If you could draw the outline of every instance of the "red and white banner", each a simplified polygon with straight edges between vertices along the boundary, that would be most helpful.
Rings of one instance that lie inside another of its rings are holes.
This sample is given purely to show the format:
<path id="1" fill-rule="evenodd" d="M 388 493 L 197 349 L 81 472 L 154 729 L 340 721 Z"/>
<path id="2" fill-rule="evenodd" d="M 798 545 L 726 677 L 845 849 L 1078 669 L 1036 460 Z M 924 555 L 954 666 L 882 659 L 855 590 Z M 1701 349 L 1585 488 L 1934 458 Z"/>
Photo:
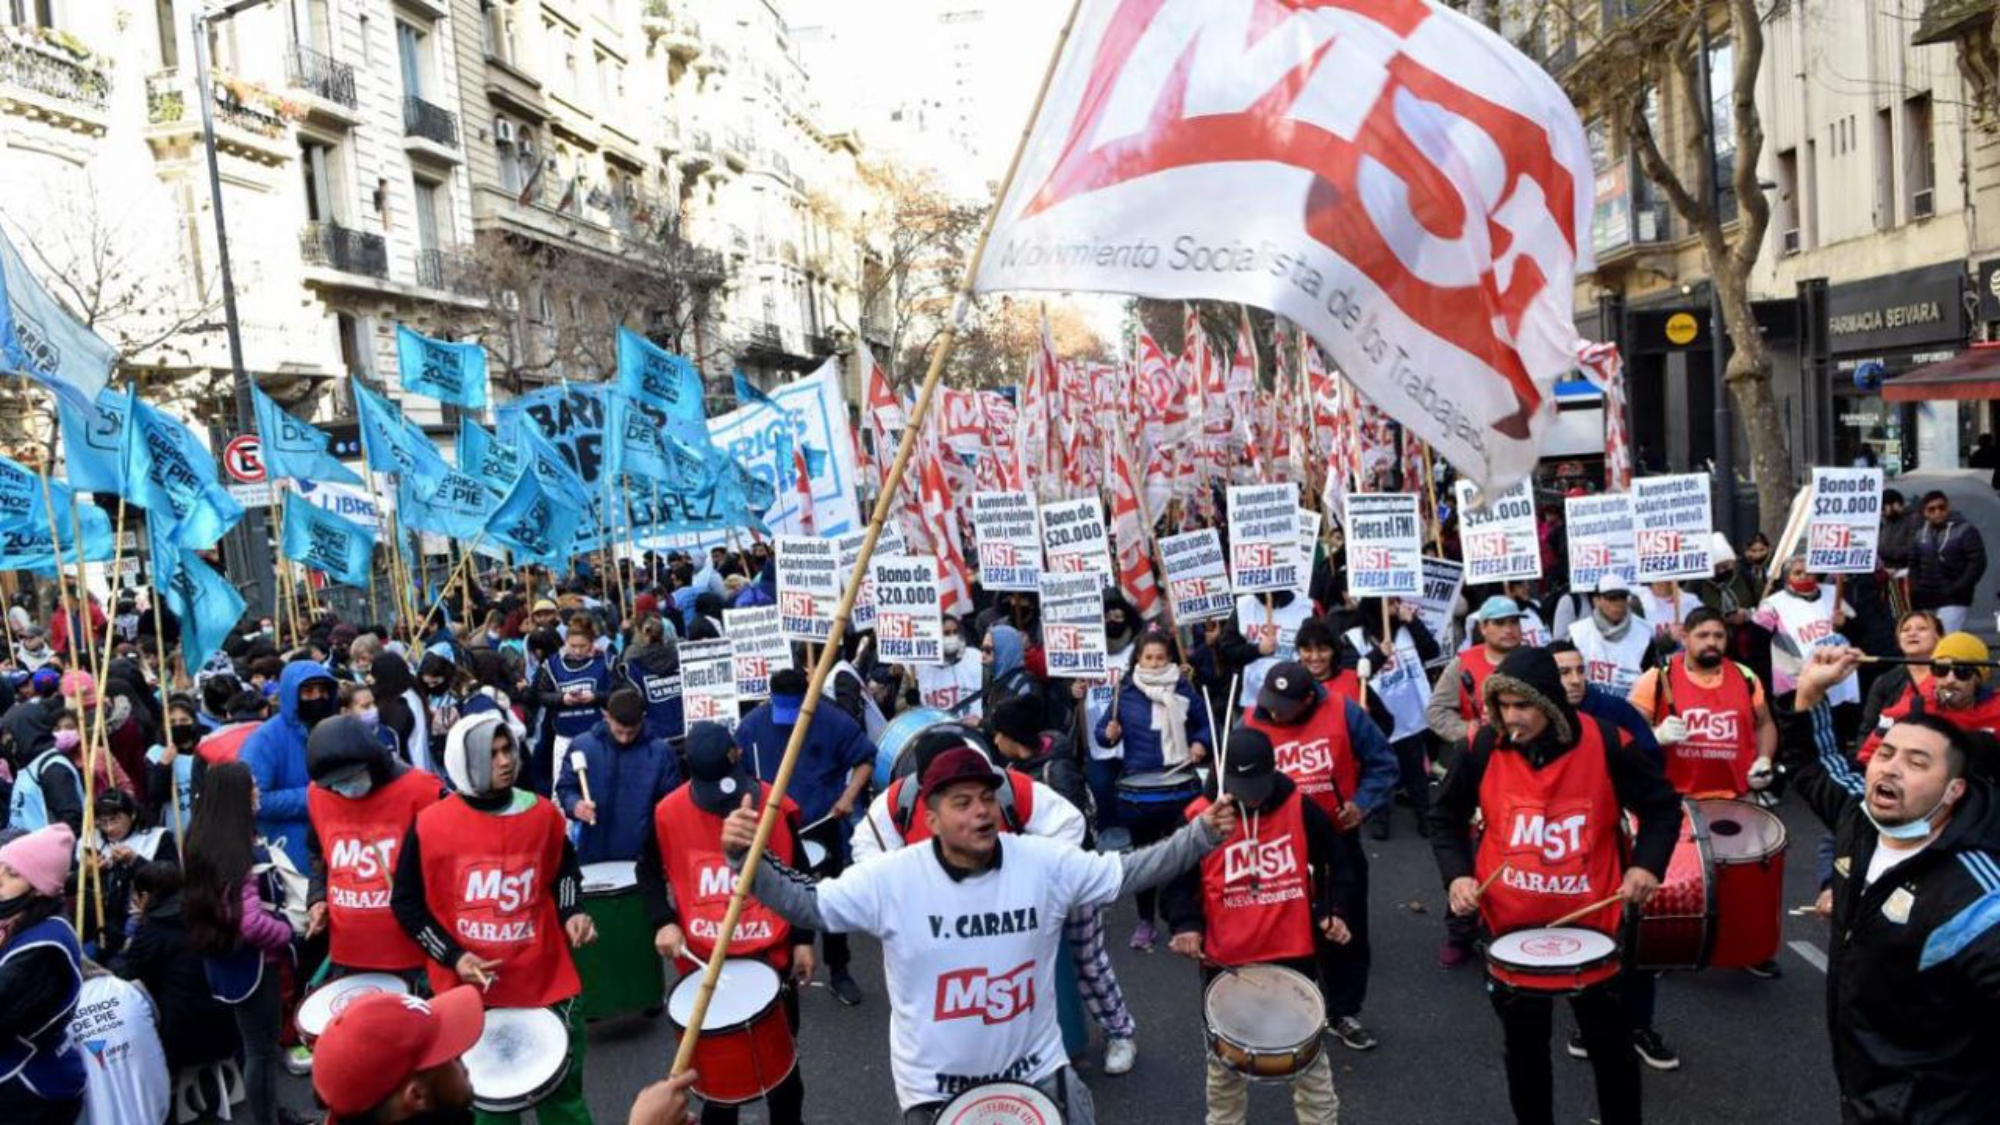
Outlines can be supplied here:
<path id="1" fill-rule="evenodd" d="M 1111 504 L 1110 518 L 1121 593 L 1147 619 L 1154 617 L 1160 609 L 1159 590 L 1153 569 L 1150 550 L 1151 520 L 1142 508 L 1126 439 L 1122 432 L 1113 429 L 1109 434 L 1108 470 Z"/>
<path id="2" fill-rule="evenodd" d="M 1349 380 L 1484 488 L 1505 488 L 1530 470 L 1554 411 L 1553 384 L 1575 364 L 1574 277 L 1591 268 L 1592 167 L 1578 114 L 1547 73 L 1475 21 L 1426 0 L 1090 0 L 1084 3 L 975 282 L 979 291 L 1039 289 L 1121 292 L 1168 299 L 1208 298 L 1266 307 L 1307 328 Z"/>

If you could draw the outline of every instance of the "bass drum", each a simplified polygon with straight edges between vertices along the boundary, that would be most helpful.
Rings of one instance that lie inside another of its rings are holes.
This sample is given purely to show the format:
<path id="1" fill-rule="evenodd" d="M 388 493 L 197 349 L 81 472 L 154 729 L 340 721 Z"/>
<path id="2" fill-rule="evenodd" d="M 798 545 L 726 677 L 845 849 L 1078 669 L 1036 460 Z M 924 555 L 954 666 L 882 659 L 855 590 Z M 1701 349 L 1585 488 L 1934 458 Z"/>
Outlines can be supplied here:
<path id="1" fill-rule="evenodd" d="M 878 792 L 885 790 L 893 780 L 914 772 L 914 762 L 905 753 L 906 749 L 922 731 L 938 724 L 956 721 L 948 712 L 932 708 L 917 708 L 902 713 L 887 724 L 877 742 L 878 750 L 874 768 L 873 785 Z"/>

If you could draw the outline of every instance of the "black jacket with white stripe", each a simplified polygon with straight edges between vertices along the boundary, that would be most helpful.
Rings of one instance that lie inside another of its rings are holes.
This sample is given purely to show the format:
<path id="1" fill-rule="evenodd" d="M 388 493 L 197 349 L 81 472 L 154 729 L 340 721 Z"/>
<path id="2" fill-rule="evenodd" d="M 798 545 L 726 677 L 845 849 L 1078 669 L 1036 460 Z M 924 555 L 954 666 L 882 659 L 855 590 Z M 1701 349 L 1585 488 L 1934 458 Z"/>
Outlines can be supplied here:
<path id="1" fill-rule="evenodd" d="M 2000 1105 L 2000 933 L 2000 803 L 1988 782 L 1974 778 L 1943 831 L 1927 847 L 1868 885 L 1865 879 L 1881 836 L 1862 810 L 1863 778 L 1839 751 L 1828 709 L 1823 703 L 1811 713 L 1812 740 L 1787 747 L 1786 761 L 1800 795 L 1833 832 L 1836 844 L 1827 1011 L 1841 1100 L 1841 1120 L 1849 1125 L 1963 1125 L 1993 1121 Z"/>

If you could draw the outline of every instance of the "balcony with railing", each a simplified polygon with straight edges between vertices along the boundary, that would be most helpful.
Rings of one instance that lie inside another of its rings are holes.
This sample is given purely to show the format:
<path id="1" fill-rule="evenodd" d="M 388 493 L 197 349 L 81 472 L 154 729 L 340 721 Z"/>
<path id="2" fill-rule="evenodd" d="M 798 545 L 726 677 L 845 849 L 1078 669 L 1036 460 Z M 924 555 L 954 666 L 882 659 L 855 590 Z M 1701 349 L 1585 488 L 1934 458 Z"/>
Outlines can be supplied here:
<path id="1" fill-rule="evenodd" d="M 717 44 L 710 44 L 696 62 L 697 69 L 710 74 L 720 74 L 727 73 L 733 62 L 733 56 L 727 48 Z"/>
<path id="2" fill-rule="evenodd" d="M 330 222 L 309 222 L 300 233 L 300 254 L 305 266 L 386 280 L 389 272 L 386 242 L 381 236 L 355 230 Z"/>
<path id="3" fill-rule="evenodd" d="M 711 133 L 703 129 L 691 129 L 686 132 L 685 149 L 680 153 L 679 158 L 683 170 L 691 174 L 699 173 L 713 167 L 718 159 Z"/>
<path id="4" fill-rule="evenodd" d="M 677 10 L 687 0 L 647 0 L 642 17 L 642 24 L 649 34 L 657 38 L 672 58 L 683 63 L 693 60 L 702 52 L 702 35 L 700 22 L 686 12 Z"/>
<path id="5" fill-rule="evenodd" d="M 735 130 L 726 130 L 721 133 L 721 156 L 733 168 L 740 171 L 747 167 L 754 146 L 746 134 Z"/>
<path id="6" fill-rule="evenodd" d="M 287 58 L 287 79 L 291 87 L 307 95 L 324 110 L 331 110 L 324 115 L 335 121 L 352 124 L 359 119 L 353 112 L 359 107 L 353 66 L 312 48 L 294 44 Z"/>
<path id="7" fill-rule="evenodd" d="M 458 123 L 456 113 L 415 96 L 406 96 L 402 102 L 405 139 L 431 143 L 449 154 L 458 147 Z"/>
<path id="8" fill-rule="evenodd" d="M 42 119 L 64 128 L 90 133 L 103 133 L 111 81 L 108 64 L 73 36 L 56 30 L 8 26 L 0 29 L 0 109 Z"/>
<path id="9" fill-rule="evenodd" d="M 307 115 L 305 104 L 245 79 L 218 72 L 212 82 L 215 145 L 222 152 L 271 166 L 281 165 L 298 155 L 292 137 L 292 124 Z M 201 115 L 199 101 L 189 73 L 171 67 L 146 77 L 147 115 L 146 138 L 162 158 L 177 155 L 200 138 Z"/>
<path id="10" fill-rule="evenodd" d="M 732 253 L 737 256 L 745 256 L 749 254 L 751 244 L 750 239 L 746 232 L 740 227 L 731 227 L 729 235 L 729 244 Z"/>

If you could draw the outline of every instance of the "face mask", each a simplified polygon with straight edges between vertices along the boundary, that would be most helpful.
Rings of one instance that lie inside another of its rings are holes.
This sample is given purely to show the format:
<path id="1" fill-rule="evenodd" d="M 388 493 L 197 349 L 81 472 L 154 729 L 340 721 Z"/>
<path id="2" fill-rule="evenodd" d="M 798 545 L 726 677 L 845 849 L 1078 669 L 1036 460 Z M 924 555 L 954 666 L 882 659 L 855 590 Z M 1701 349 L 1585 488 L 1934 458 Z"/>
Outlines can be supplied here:
<path id="1" fill-rule="evenodd" d="M 65 729 L 54 732 L 54 744 L 57 749 L 67 752 L 75 749 L 80 745 L 81 737 L 79 730 Z"/>
<path id="2" fill-rule="evenodd" d="M 296 708 L 296 713 L 299 720 L 309 730 L 323 720 L 334 714 L 338 706 L 337 700 L 330 696 L 324 696 L 314 699 L 299 699 Z"/>
<path id="3" fill-rule="evenodd" d="M 26 909 L 31 900 L 32 895 L 26 892 L 9 899 L 0 899 L 0 922 L 6 922 Z"/>
<path id="4" fill-rule="evenodd" d="M 1790 591 L 1804 597 L 1814 597 L 1818 593 L 1819 584 L 1815 579 L 1807 578 L 1798 580 L 1788 579 L 1786 585 Z"/>
<path id="5" fill-rule="evenodd" d="M 194 745 L 199 742 L 199 732 L 192 727 L 177 727 L 172 730 L 172 742 L 178 748 L 183 748 Z"/>
<path id="6" fill-rule="evenodd" d="M 333 792 L 347 799 L 358 799 L 366 796 L 373 789 L 373 778 L 364 772 L 359 776 L 334 783 L 330 783 L 327 787 Z"/>
<path id="7" fill-rule="evenodd" d="M 379 708 L 370 707 L 357 712 L 355 717 L 359 719 L 370 730 L 376 729 L 379 725 Z"/>
<path id="8" fill-rule="evenodd" d="M 1886 826 L 1876 819 L 1871 807 L 1865 801 L 1861 803 L 1862 812 L 1884 838 L 1901 842 L 1916 842 L 1928 839 L 1934 830 L 1931 820 L 1948 803 L 1948 796 L 1942 796 L 1935 806 L 1921 817 L 1900 825 Z"/>
<path id="9" fill-rule="evenodd" d="M 954 660 L 961 655 L 965 648 L 965 642 L 962 636 L 953 635 L 943 638 L 942 647 L 943 655 Z"/>

